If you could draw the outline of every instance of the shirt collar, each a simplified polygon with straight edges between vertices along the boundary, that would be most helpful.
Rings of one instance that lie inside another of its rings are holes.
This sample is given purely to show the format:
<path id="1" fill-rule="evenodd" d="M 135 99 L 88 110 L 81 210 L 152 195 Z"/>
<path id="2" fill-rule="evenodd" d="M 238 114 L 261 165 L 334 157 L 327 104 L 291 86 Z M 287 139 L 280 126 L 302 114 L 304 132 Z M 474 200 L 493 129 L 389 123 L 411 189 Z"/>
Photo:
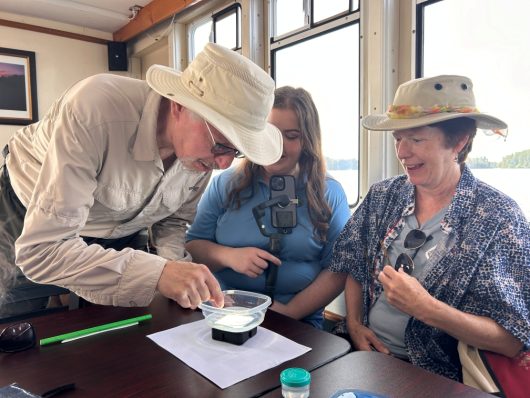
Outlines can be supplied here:
<path id="1" fill-rule="evenodd" d="M 476 195 L 477 181 L 467 166 L 468 165 L 464 165 L 461 177 L 457 185 L 455 194 L 444 219 L 442 222 L 442 228 L 448 232 L 461 223 L 473 209 L 475 204 Z"/>
<path id="2" fill-rule="evenodd" d="M 464 163 L 462 174 L 456 188 L 455 194 L 451 202 L 444 218 L 441 223 L 442 230 L 448 233 L 452 231 L 455 226 L 459 224 L 464 216 L 471 211 L 475 201 L 477 181 L 469 169 Z M 406 204 L 402 212 L 403 218 L 414 214 L 415 208 L 415 203 L 414 186 L 407 180 L 404 189 L 404 203 Z"/>
<path id="3" fill-rule="evenodd" d="M 406 217 L 410 215 L 414 214 L 415 208 L 415 189 L 414 185 L 410 183 L 409 179 L 407 177 L 406 181 L 404 189 L 405 189 L 404 194 L 404 203 L 406 204 L 404 208 L 402 213 L 402 217 Z"/>

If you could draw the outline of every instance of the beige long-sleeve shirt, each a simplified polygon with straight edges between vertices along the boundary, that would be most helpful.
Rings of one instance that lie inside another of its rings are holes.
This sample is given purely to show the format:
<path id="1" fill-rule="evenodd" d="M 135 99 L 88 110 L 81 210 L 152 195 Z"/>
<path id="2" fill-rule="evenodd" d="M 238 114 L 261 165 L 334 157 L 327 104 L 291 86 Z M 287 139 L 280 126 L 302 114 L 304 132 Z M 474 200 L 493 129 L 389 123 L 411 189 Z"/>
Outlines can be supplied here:
<path id="1" fill-rule="evenodd" d="M 161 97 L 149 88 L 144 81 L 107 74 L 101 74 L 86 79 L 76 84 L 58 99 L 39 122 L 20 129 L 10 140 L 7 165 L 14 191 L 27 210 L 23 231 L 16 243 L 16 262 L 28 278 L 39 283 L 49 283 L 65 287 L 92 302 L 120 306 L 147 306 L 153 298 L 160 275 L 167 259 L 190 260 L 184 248 L 185 230 L 194 217 L 197 203 L 208 182 L 210 174 L 186 170 L 178 160 L 166 171 L 159 155 L 156 139 L 157 116 Z M 129 235 L 151 225 L 153 238 L 158 255 L 127 249 L 121 251 L 107 250 L 98 245 L 86 245 L 80 236 L 112 239 Z"/>

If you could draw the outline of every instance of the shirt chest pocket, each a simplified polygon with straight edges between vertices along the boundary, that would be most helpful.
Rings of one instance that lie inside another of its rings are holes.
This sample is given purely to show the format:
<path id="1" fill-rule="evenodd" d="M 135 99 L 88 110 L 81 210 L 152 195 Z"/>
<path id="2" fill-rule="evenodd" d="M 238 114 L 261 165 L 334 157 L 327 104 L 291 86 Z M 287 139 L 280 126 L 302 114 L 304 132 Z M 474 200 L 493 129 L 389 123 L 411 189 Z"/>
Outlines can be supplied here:
<path id="1" fill-rule="evenodd" d="M 181 207 L 183 199 L 183 195 L 176 190 L 166 190 L 161 196 L 161 200 L 162 204 L 170 214 L 173 213 Z"/>
<path id="2" fill-rule="evenodd" d="M 92 211 L 98 214 L 98 216 L 102 216 L 112 220 L 122 220 L 135 216 L 141 208 L 144 201 L 144 199 L 140 193 L 114 188 L 104 186 L 98 187 L 94 194 L 95 203 Z"/>

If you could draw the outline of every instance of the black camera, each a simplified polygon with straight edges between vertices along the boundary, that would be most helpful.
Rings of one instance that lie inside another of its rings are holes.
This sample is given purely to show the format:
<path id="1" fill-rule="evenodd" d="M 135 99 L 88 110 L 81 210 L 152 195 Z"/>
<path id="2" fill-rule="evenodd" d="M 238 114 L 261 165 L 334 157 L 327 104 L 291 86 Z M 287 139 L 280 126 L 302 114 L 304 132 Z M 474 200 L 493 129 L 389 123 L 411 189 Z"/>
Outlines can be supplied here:
<path id="1" fill-rule="evenodd" d="M 295 178 L 290 175 L 275 175 L 270 178 L 270 199 L 274 199 L 284 195 L 286 200 L 271 207 L 272 226 L 276 228 L 285 229 L 294 228 L 297 224 L 297 217 L 296 208 L 297 204 Z"/>
<path id="2" fill-rule="evenodd" d="M 272 176 L 270 180 L 270 187 L 271 191 L 275 191 L 276 192 L 280 191 L 284 191 L 286 186 L 285 181 L 285 176 Z M 289 176 L 287 177 L 291 177 L 293 176 Z"/>

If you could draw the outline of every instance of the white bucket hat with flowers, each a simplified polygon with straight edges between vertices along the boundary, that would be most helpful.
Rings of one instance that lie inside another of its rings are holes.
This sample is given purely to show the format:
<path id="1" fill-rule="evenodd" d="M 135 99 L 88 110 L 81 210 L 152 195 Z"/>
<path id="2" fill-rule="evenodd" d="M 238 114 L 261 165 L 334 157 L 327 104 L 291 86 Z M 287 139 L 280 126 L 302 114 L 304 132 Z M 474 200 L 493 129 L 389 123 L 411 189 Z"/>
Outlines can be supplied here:
<path id="1" fill-rule="evenodd" d="M 275 126 L 266 121 L 273 104 L 275 84 L 273 80 L 265 71 L 245 57 L 231 50 L 213 43 L 208 43 L 184 71 L 180 72 L 166 66 L 154 65 L 147 70 L 146 80 L 150 87 L 161 95 L 184 106 L 199 115 L 221 132 L 227 139 L 251 161 L 260 165 L 268 165 L 276 162 L 281 157 L 283 141 L 281 133 Z"/>
<path id="2" fill-rule="evenodd" d="M 386 131 L 391 131 L 407 129 L 425 126 L 447 120 L 464 117 L 476 120 L 478 129 L 489 130 L 496 134 L 506 136 L 507 124 L 501 120 L 488 114 L 482 113 L 476 107 L 472 81 L 468 77 L 453 75 L 442 75 L 434 77 L 414 79 L 399 86 L 392 104 L 385 114 L 376 114 L 365 117 L 362 121 L 363 126 L 369 130 Z"/>

